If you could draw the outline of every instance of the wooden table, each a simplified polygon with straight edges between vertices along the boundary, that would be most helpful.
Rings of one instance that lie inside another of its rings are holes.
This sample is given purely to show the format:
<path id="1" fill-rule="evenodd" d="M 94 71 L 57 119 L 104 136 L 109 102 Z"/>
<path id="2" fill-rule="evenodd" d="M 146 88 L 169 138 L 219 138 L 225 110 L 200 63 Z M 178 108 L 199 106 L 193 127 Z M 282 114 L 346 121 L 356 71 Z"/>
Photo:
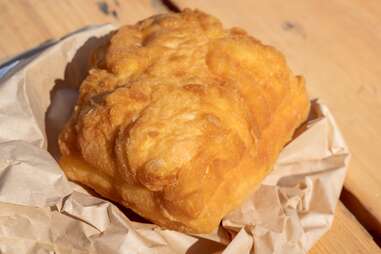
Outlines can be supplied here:
<path id="1" fill-rule="evenodd" d="M 284 52 L 293 70 L 306 76 L 309 93 L 315 97 L 319 97 L 330 106 L 347 141 L 353 156 L 342 197 L 343 203 L 339 201 L 333 227 L 318 243 L 310 253 L 381 253 L 368 231 L 380 241 L 381 231 L 381 154 L 380 149 L 381 143 L 381 63 L 381 3 L 377 0 L 308 0 L 283 1 L 279 0 L 244 0 L 228 1 L 176 0 L 171 2 L 155 0 L 107 0 L 103 1 L 83 0 L 66 0 L 62 1 L 50 0 L 0 0 L 0 61 L 4 60 L 53 38 L 59 37 L 87 25 L 113 22 L 120 23 L 132 23 L 142 18 L 160 12 L 175 11 L 184 7 L 199 8 L 217 16 L 228 26 L 241 26 L 264 42 L 272 45 Z"/>

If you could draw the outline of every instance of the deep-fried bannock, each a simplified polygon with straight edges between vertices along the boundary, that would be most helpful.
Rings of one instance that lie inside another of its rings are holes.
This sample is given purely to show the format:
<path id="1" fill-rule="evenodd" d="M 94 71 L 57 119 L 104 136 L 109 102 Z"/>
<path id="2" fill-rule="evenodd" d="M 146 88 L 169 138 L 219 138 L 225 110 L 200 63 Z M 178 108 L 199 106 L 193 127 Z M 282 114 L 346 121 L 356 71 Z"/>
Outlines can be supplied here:
<path id="1" fill-rule="evenodd" d="M 98 50 L 93 59 L 94 65 L 80 87 L 80 94 L 75 111 L 59 137 L 59 144 L 62 155 L 60 163 L 68 178 L 90 187 L 103 196 L 122 204 L 158 225 L 185 232 L 206 233 L 216 228 L 223 216 L 236 207 L 251 193 L 271 169 L 282 148 L 292 137 L 294 130 L 305 120 L 309 110 L 309 102 L 302 78 L 291 73 L 281 53 L 251 37 L 245 31 L 236 28 L 225 30 L 217 19 L 199 11 L 185 10 L 181 13 L 159 15 L 143 20 L 135 25 L 122 27 L 112 36 L 108 45 Z"/>

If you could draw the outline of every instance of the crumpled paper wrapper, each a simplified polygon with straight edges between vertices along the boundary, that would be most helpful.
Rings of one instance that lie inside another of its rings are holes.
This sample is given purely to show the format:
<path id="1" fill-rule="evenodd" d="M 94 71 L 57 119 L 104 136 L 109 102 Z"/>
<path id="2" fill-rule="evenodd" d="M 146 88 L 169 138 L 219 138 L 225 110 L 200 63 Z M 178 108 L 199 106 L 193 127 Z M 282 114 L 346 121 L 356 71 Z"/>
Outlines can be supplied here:
<path id="1" fill-rule="evenodd" d="M 80 30 L 43 49 L 37 49 L 26 56 L 2 66 L 0 85 L 0 253 L 160 253 L 253 253 L 257 254 L 280 253 L 306 253 L 312 246 L 331 226 L 335 208 L 343 183 L 349 158 L 348 149 L 327 107 L 316 101 L 312 102 L 311 114 L 307 123 L 298 130 L 295 139 L 284 148 L 271 174 L 265 178 L 261 185 L 240 207 L 226 216 L 215 233 L 208 235 L 189 235 L 161 228 L 155 225 L 133 221 L 114 204 L 95 196 L 76 184 L 68 181 L 54 158 L 58 158 L 57 135 L 70 114 L 77 96 L 76 90 L 87 71 L 87 61 L 92 49 L 104 42 L 106 34 L 115 29 L 111 24 Z"/>

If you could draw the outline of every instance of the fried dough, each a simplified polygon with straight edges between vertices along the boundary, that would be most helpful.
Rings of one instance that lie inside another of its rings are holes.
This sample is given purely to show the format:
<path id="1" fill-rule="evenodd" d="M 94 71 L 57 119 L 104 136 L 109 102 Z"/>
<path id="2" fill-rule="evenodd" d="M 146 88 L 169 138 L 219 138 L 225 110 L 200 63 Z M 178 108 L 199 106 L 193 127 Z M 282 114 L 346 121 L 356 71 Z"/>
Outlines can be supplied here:
<path id="1" fill-rule="evenodd" d="M 238 206 L 256 187 L 271 169 L 284 145 L 291 139 L 295 129 L 306 119 L 309 109 L 309 102 L 302 77 L 293 75 L 281 53 L 269 46 L 264 45 L 241 29 L 235 28 L 226 30 L 217 19 L 197 10 L 185 10 L 180 13 L 175 13 L 153 16 L 134 25 L 121 27 L 111 38 L 107 46 L 100 49 L 93 57 L 94 65 L 80 87 L 80 95 L 73 116 L 60 134 L 59 144 L 62 155 L 60 163 L 68 178 L 90 187 L 100 194 L 127 207 L 156 224 L 179 231 L 193 233 L 209 233 L 217 227 L 224 215 Z"/>

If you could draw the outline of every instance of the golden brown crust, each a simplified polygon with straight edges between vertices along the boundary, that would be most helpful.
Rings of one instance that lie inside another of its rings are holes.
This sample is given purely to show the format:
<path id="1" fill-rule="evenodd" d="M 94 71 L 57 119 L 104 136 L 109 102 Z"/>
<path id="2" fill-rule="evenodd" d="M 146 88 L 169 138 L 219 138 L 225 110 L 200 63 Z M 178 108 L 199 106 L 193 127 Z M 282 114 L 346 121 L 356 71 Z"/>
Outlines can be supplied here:
<path id="1" fill-rule="evenodd" d="M 295 129 L 305 120 L 309 107 L 303 79 L 295 76 L 290 72 L 282 55 L 273 48 L 262 44 L 239 29 L 224 30 L 220 22 L 216 19 L 199 11 L 185 10 L 178 14 L 168 14 L 151 17 L 133 26 L 125 26 L 113 35 L 108 46 L 93 62 L 100 63 L 92 69 L 80 88 L 80 97 L 72 118 L 61 134 L 59 141 L 62 157 L 60 162 L 68 177 L 91 187 L 97 192 L 130 208 L 141 215 L 160 225 L 186 232 L 203 233 L 212 231 L 225 214 L 240 204 L 270 170 L 283 146 L 290 140 Z"/>

